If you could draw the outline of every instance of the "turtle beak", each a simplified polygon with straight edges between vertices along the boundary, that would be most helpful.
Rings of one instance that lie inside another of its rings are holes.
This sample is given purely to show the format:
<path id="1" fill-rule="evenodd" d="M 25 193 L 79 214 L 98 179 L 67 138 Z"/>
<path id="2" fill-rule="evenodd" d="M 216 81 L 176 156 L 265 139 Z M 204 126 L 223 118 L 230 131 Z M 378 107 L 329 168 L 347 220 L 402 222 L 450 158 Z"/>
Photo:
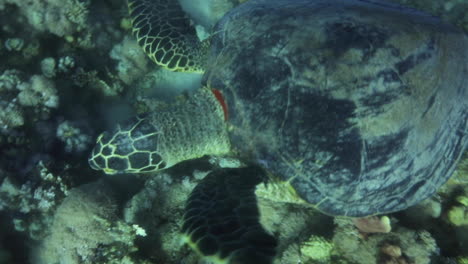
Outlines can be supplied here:
<path id="1" fill-rule="evenodd" d="M 109 168 L 105 168 L 104 170 L 103 168 L 104 173 L 109 174 L 107 175 L 112 175 L 117 174 L 117 171 Z"/>

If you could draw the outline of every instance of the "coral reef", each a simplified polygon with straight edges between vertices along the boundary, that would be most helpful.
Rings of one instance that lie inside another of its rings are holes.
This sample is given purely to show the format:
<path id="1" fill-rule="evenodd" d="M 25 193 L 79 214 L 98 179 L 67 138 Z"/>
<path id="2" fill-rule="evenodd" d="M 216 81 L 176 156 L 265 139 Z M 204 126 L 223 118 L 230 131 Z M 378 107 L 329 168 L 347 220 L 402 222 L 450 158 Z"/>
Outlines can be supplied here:
<path id="1" fill-rule="evenodd" d="M 102 175 L 90 171 L 86 162 L 88 150 L 97 131 L 101 131 L 130 115 L 165 108 L 165 100 L 200 86 L 202 76 L 198 74 L 168 72 L 152 64 L 131 35 L 125 0 L 0 0 L 0 126 L 0 263 L 29 263 L 70 263 L 176 263 L 195 264 L 202 263 L 198 255 L 181 243 L 180 230 L 185 202 L 192 189 L 214 168 L 235 168 L 243 165 L 238 159 L 227 157 L 211 157 L 182 164 L 164 172 L 132 178 L 120 188 L 128 192 L 123 192 Z M 351 219 L 334 218 L 322 214 L 285 192 L 286 183 L 259 185 L 256 193 L 260 208 L 262 225 L 279 239 L 278 255 L 273 264 L 322 263 L 415 263 L 467 263 L 468 233 L 467 213 L 468 181 L 468 153 L 454 175 L 436 196 L 404 212 L 388 215 L 392 220 L 392 231 L 384 234 L 362 234 L 354 226 Z M 191 17 L 201 39 L 208 37 L 212 26 L 227 10 L 247 0 L 209 0 L 203 6 L 191 0 L 181 0 Z M 391 0 L 430 12 L 468 31 L 468 2 L 464 0 L 443 1 Z M 135 194 L 128 194 L 130 188 L 135 188 Z M 41 244 L 30 251 L 30 245 Z M 106 180 L 96 182 L 99 177 Z"/>
<path id="2" fill-rule="evenodd" d="M 72 189 L 57 210 L 50 230 L 51 234 L 45 239 L 37 250 L 37 254 L 34 263 L 45 263 L 49 264 L 54 263 L 121 263 L 132 252 L 136 251 L 134 244 L 137 233 L 142 234 L 140 229 L 137 229 L 117 219 L 117 203 L 113 192 L 106 183 L 101 181 L 80 186 L 79 188 Z"/>
<path id="3" fill-rule="evenodd" d="M 5 41 L 5 48 L 9 51 L 19 51 L 23 48 L 24 44 L 24 40 L 20 38 L 10 38 Z"/>
<path id="4" fill-rule="evenodd" d="M 275 188 L 268 187 L 269 192 L 262 191 L 257 189 L 256 193 L 260 212 L 260 220 L 263 227 L 272 234 L 276 234 L 279 244 L 277 248 L 278 254 L 274 261 L 275 264 L 314 263 L 328 263 L 332 255 L 333 246 L 329 240 L 331 238 L 332 218 L 324 215 L 314 209 L 308 204 L 298 202 L 297 198 L 292 199 L 286 195 L 288 189 L 280 185 Z M 285 199 L 279 200 L 281 194 L 285 194 Z"/>
<path id="5" fill-rule="evenodd" d="M 103 95 L 107 97 L 111 97 L 116 96 L 120 94 L 124 91 L 124 86 L 118 81 L 114 81 L 118 78 L 113 75 L 109 76 L 111 79 L 111 81 L 105 81 L 98 76 L 98 71 L 94 70 L 90 71 L 86 71 L 82 68 L 80 68 L 73 74 L 73 80 L 74 84 L 80 88 L 89 88 L 89 89 L 97 92 L 101 95 Z"/>
<path id="6" fill-rule="evenodd" d="M 41 70 L 43 75 L 48 78 L 52 78 L 56 77 L 57 73 L 67 73 L 72 69 L 74 68 L 75 64 L 75 60 L 70 56 L 59 57 L 58 63 L 54 58 L 50 57 L 44 58 L 40 63 Z"/>
<path id="7" fill-rule="evenodd" d="M 456 226 L 468 226 L 468 206 L 466 205 L 462 205 L 458 206 L 453 206 L 448 213 L 448 218 L 451 224 L 455 225 Z"/>
<path id="8" fill-rule="evenodd" d="M 370 216 L 372 217 L 360 218 L 354 218 L 353 221 L 354 224 L 361 232 L 366 233 L 388 233 L 392 230 L 391 229 L 390 219 L 386 216 L 379 217 L 375 216 Z"/>
<path id="9" fill-rule="evenodd" d="M 183 209 L 187 198 L 195 184 L 189 175 L 184 175 L 180 177 L 176 177 L 167 173 L 161 173 L 151 177 L 147 180 L 143 189 L 127 202 L 124 211 L 124 218 L 126 222 L 138 225 L 145 229 L 148 235 L 145 243 L 152 246 L 149 248 L 143 247 L 144 254 L 148 254 L 153 259 L 161 263 L 180 263 L 195 264 L 197 258 L 195 254 L 189 252 L 188 248 L 183 245 L 180 230 Z M 151 247 L 151 251 L 145 252 L 150 249 Z"/>
<path id="10" fill-rule="evenodd" d="M 65 151 L 69 153 L 73 152 L 78 153 L 82 152 L 88 148 L 92 141 L 91 136 L 85 133 L 77 126 L 68 121 L 64 121 L 58 125 L 56 135 L 59 140 L 65 143 Z"/>
<path id="11" fill-rule="evenodd" d="M 59 57 L 58 66 L 58 71 L 63 73 L 67 73 L 68 72 L 75 67 L 75 61 L 73 57 L 69 56 L 65 56 L 60 58 Z"/>
<path id="12" fill-rule="evenodd" d="M 55 77 L 56 73 L 56 64 L 55 59 L 51 57 L 47 57 L 42 60 L 40 64 L 42 73 L 45 77 L 50 78 L 51 78 Z"/>
<path id="13" fill-rule="evenodd" d="M 200 257 L 180 242 L 182 238 L 180 231 L 183 209 L 188 196 L 197 183 L 207 175 L 213 166 L 238 167 L 242 164 L 238 160 L 231 158 L 218 158 L 210 158 L 210 167 L 203 167 L 199 165 L 187 167 L 182 164 L 166 171 L 153 175 L 146 180 L 144 188 L 130 199 L 124 207 L 124 220 L 130 224 L 137 224 L 146 230 L 147 234 L 144 244 L 151 244 L 150 251 L 144 246 L 140 248 L 145 255 L 162 263 L 182 263 L 193 264 L 198 263 Z M 317 261 L 317 263 L 326 263 L 331 258 L 333 247 L 330 241 L 317 231 L 332 227 L 332 218 L 322 215 L 315 210 L 303 204 L 286 203 L 271 199 L 267 196 L 258 197 L 262 225 L 271 233 L 279 235 L 278 257 L 274 260 L 275 264 L 313 263 L 307 261 Z M 331 231 L 327 235 L 331 239 Z"/>
<path id="14" fill-rule="evenodd" d="M 35 112 L 37 116 L 42 119 L 46 119 L 52 109 L 58 108 L 59 100 L 55 84 L 43 76 L 41 75 L 34 75 L 27 81 L 25 81 L 20 77 L 21 73 L 16 70 L 5 70 L 0 77 L 0 95 L 7 100 L 0 101 L 0 132 L 6 132 L 13 128 L 20 127 L 26 122 L 32 122 L 36 120 L 26 120 L 26 112 Z"/>
<path id="15" fill-rule="evenodd" d="M 336 248 L 338 254 L 352 262 L 361 263 L 385 263 L 385 257 L 379 254 L 379 248 L 388 254 L 389 249 L 384 249 L 390 245 L 400 248 L 402 255 L 407 263 L 422 264 L 429 264 L 431 255 L 435 254 L 438 249 L 435 241 L 427 231 L 416 231 L 405 228 L 401 226 L 395 227 L 391 233 L 377 234 L 371 235 L 364 239 L 352 223 L 351 219 L 337 217 L 335 220 L 336 227 L 333 242 Z"/>
<path id="16" fill-rule="evenodd" d="M 454 228 L 458 246 L 463 249 L 465 249 L 468 247 L 468 190 L 468 184 L 464 183 L 464 187 L 456 197 L 454 202 L 448 210 L 447 209 L 446 219 Z M 468 254 L 465 250 L 464 253 L 465 261 Z"/>
<path id="17" fill-rule="evenodd" d="M 332 242 L 320 237 L 312 236 L 308 241 L 304 242 L 300 249 L 302 255 L 305 263 L 313 261 L 328 263 L 330 260 L 334 246 Z"/>
<path id="18" fill-rule="evenodd" d="M 54 83 L 48 80 L 40 75 L 33 75 L 30 79 L 30 81 L 21 83 L 16 87 L 20 91 L 17 97 L 18 101 L 21 106 L 33 107 L 46 108 L 58 108 L 59 101 L 55 87 Z"/>
<path id="19" fill-rule="evenodd" d="M 12 4 L 17 5 L 24 18 L 28 21 L 30 26 L 39 31 L 47 31 L 59 36 L 70 36 L 77 32 L 78 32 L 89 26 L 88 23 L 88 9 L 89 1 L 69 0 L 39 0 L 35 1 L 19 0 L 2 0 L 0 3 L 0 7 L 5 6 L 5 4 Z"/>
<path id="20" fill-rule="evenodd" d="M 118 61 L 116 68 L 117 73 L 119 78 L 126 84 L 130 84 L 137 79 L 140 78 L 148 72 L 148 68 L 149 60 L 146 55 L 140 47 L 132 37 L 126 36 L 122 42 L 114 46 L 110 53 L 110 57 Z"/>
<path id="21" fill-rule="evenodd" d="M 18 210 L 18 214 L 12 220 L 17 231 L 23 232 L 27 232 L 31 238 L 37 240 L 43 238 L 46 233 L 51 220 L 51 214 L 63 197 L 67 195 L 69 188 L 60 175 L 55 175 L 48 170 L 42 162 L 38 162 L 36 170 L 40 178 L 40 182 L 28 181 L 21 185 L 15 183 L 14 177 L 6 176 L 1 183 L 0 188 L 0 210 L 13 211 Z"/>
<path id="22" fill-rule="evenodd" d="M 435 196 L 421 202 L 420 204 L 411 207 L 404 211 L 405 217 L 406 217 L 412 220 L 410 221 L 422 223 L 429 222 L 440 217 L 442 213 L 442 205 L 439 198 Z"/>

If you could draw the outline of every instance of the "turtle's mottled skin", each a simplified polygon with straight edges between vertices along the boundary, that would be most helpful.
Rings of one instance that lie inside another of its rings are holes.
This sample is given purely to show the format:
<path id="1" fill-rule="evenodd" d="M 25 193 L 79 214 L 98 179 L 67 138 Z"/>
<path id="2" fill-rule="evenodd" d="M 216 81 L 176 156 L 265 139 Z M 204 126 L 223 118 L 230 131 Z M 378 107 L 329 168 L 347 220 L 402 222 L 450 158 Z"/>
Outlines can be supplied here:
<path id="1" fill-rule="evenodd" d="M 468 73 L 468 37 L 459 30 L 423 13 L 380 1 L 362 0 L 250 0 L 229 12 L 218 23 L 211 38 L 211 49 L 205 62 L 192 65 L 206 65 L 202 88 L 183 106 L 176 106 L 165 112 L 150 113 L 147 117 L 114 132 L 123 137 L 116 141 L 112 135 L 100 137 L 90 160 L 91 167 L 110 173 L 156 171 L 151 155 L 142 155 L 133 163 L 130 157 L 137 149 L 137 137 L 156 135 L 154 141 L 145 141 L 143 153 L 159 153 L 155 160 L 166 168 L 181 161 L 209 154 L 233 154 L 245 161 L 259 165 L 273 178 L 286 182 L 304 200 L 327 214 L 360 217 L 403 210 L 432 195 L 451 175 L 458 160 L 468 144 L 468 91 L 466 77 Z M 256 221 L 245 216 L 257 210 L 251 189 L 246 204 L 238 194 L 236 181 L 229 181 L 230 174 L 247 183 L 249 178 L 237 169 L 212 175 L 192 194 L 186 209 L 184 232 L 203 254 L 226 259 L 241 259 L 239 263 L 271 263 L 275 243 Z M 167 1 L 128 0 L 139 44 L 162 66 L 167 59 L 171 70 L 173 50 L 177 50 L 193 40 L 194 32 L 179 27 L 181 14 L 169 15 L 155 8 L 163 6 Z M 160 60 L 152 47 L 164 42 L 173 36 L 176 44 L 163 49 L 166 55 Z M 268 244 L 261 254 L 240 241 L 258 241 Z M 208 219 L 216 216 L 223 221 L 214 227 Z M 150 24 L 161 21 L 161 17 L 169 21 L 163 26 Z M 116 158 L 122 159 L 126 166 L 108 161 Z M 121 149 L 133 150 L 128 155 L 116 153 Z M 105 145 L 114 148 L 112 153 L 104 153 Z M 144 123 L 155 130 L 139 129 Z M 199 55 L 186 55 L 196 62 Z M 227 234 L 237 234 L 231 239 L 224 239 Z M 263 169 L 248 171 L 262 174 Z M 165 11 L 170 12 L 177 9 L 172 6 Z"/>

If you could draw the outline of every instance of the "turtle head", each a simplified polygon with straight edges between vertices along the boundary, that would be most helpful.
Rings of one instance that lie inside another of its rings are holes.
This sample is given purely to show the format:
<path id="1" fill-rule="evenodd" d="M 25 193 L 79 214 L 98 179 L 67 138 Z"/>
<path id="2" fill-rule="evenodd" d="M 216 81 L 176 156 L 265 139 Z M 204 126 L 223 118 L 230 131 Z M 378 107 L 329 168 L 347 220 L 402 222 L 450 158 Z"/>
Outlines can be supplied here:
<path id="1" fill-rule="evenodd" d="M 92 169 L 104 171 L 107 174 L 152 172 L 160 170 L 166 167 L 166 163 L 158 151 L 158 141 L 160 134 L 159 130 L 146 119 L 140 117 L 136 117 L 122 125 L 118 125 L 116 129 L 102 133 L 97 139 L 96 145 L 90 155 L 88 161 Z"/>

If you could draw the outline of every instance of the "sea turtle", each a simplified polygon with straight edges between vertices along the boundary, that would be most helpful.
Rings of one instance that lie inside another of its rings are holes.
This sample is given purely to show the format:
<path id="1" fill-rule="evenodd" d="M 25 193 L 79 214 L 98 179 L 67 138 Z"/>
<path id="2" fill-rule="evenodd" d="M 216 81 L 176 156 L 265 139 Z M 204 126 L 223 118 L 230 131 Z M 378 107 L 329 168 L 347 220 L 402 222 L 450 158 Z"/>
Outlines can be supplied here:
<path id="1" fill-rule="evenodd" d="M 204 72 L 203 86 L 183 101 L 164 111 L 148 113 L 99 136 L 89 159 L 90 166 L 109 174 L 152 172 L 167 168 L 182 161 L 208 155 L 234 155 L 249 165 L 239 169 L 221 169 L 207 176 L 194 190 L 187 204 L 183 230 L 193 246 L 203 254 L 230 260 L 234 263 L 269 263 L 274 255 L 275 239 L 259 226 L 254 193 L 255 185 L 267 179 L 274 179 L 303 200 L 326 214 L 359 217 L 398 211 L 413 205 L 430 196 L 450 177 L 458 160 L 468 144 L 467 127 L 467 111 L 468 38 L 459 30 L 419 11 L 375 0 L 250 0 L 229 11 L 217 24 L 208 40 L 201 43 L 176 0 L 128 0 L 135 37 L 152 60 L 170 70 Z"/>

